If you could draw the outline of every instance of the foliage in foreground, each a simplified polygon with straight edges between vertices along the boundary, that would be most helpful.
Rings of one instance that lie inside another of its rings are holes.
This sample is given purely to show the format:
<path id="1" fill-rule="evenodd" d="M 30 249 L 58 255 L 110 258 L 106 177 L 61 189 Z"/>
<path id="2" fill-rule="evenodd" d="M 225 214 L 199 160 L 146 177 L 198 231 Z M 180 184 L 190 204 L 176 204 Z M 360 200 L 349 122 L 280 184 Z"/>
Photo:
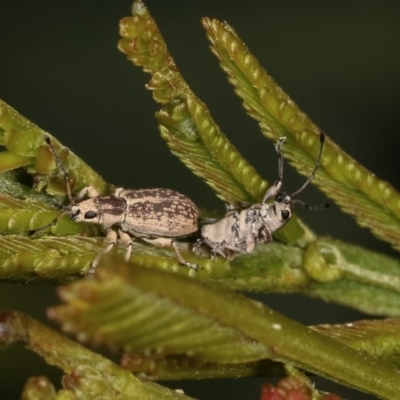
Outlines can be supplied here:
<path id="1" fill-rule="evenodd" d="M 48 310 L 49 317 L 58 321 L 65 330 L 90 343 L 104 344 L 123 351 L 122 368 L 18 312 L 0 313 L 0 344 L 22 343 L 64 371 L 63 390 L 58 393 L 44 377 L 28 381 L 23 398 L 38 398 L 37 387 L 46 387 L 46 398 L 96 398 L 100 393 L 109 398 L 136 396 L 145 399 L 190 398 L 156 384 L 142 381 L 126 370 L 134 371 L 138 377 L 154 380 L 252 376 L 298 376 L 297 367 L 383 398 L 399 399 L 399 354 L 400 261 L 336 240 L 318 237 L 296 217 L 276 235 L 278 242 L 259 247 L 250 255 L 238 257 L 232 262 L 197 257 L 187 251 L 185 258 L 200 265 L 200 272 L 190 271 L 177 265 L 173 251 L 136 243 L 129 264 L 122 263 L 116 253 L 103 259 L 94 279 L 77 279 L 86 275 L 90 262 L 105 244 L 97 229 L 62 218 L 47 236 L 29 238 L 26 233 L 53 220 L 65 198 L 65 183 L 43 138 L 44 132 L 5 103 L 0 101 L 0 143 L 5 149 L 0 155 L 0 241 L 0 279 L 4 282 L 73 282 L 59 289 L 64 304 Z M 208 183 L 224 202 L 259 202 L 268 185 L 234 147 L 212 119 L 209 110 L 192 92 L 179 73 L 154 21 L 141 1 L 134 1 L 133 16 L 122 19 L 120 50 L 152 76 L 148 86 L 161 108 L 156 115 L 162 136 L 173 153 L 196 175 Z M 215 54 L 249 115 L 257 120 L 263 134 L 274 141 L 285 135 L 288 141 L 284 154 L 301 174 L 310 174 L 318 149 L 320 131 L 269 76 L 228 24 L 205 18 L 203 24 Z M 400 242 L 400 198 L 394 188 L 361 166 L 328 138 L 324 151 L 322 166 L 314 182 L 334 201 L 379 238 L 388 242 L 397 249 Z M 394 317 L 386 320 L 356 322 L 350 325 L 306 327 L 233 291 L 296 292 L 350 306 L 371 314 Z M 54 138 L 53 143 L 72 179 L 74 193 L 90 183 L 101 193 L 108 193 L 112 187 Z M 27 173 L 34 176 L 34 191 L 24 183 Z M 310 389 L 315 399 L 326 395 Z"/>

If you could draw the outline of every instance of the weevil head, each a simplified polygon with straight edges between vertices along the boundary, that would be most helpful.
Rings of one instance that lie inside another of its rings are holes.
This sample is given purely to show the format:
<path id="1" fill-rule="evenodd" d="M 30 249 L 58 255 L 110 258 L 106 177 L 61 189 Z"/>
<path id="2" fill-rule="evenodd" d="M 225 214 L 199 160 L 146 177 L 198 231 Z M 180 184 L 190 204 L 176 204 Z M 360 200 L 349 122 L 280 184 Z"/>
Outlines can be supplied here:
<path id="1" fill-rule="evenodd" d="M 276 214 L 276 219 L 280 221 L 284 224 L 285 223 L 291 218 L 293 209 L 293 205 L 292 201 L 291 196 L 288 195 L 284 193 L 280 192 L 275 196 L 273 205 L 272 205 L 275 216 Z"/>
<path id="2" fill-rule="evenodd" d="M 67 213 L 72 220 L 78 222 L 84 222 L 93 223 L 101 225 L 105 228 L 121 223 L 122 223 L 125 216 L 125 204 L 122 199 L 114 196 L 106 196 L 102 197 L 89 198 L 78 203 L 70 205 L 67 209 Z"/>
<path id="3" fill-rule="evenodd" d="M 102 214 L 97 203 L 96 199 L 91 198 L 82 201 L 76 204 L 70 205 L 67 209 L 68 214 L 71 220 L 78 222 L 87 222 L 101 224 L 102 222 Z"/>
<path id="4" fill-rule="evenodd" d="M 274 198 L 273 203 L 266 203 L 262 204 L 261 211 L 261 216 L 265 225 L 269 228 L 270 232 L 273 232 L 279 229 L 289 221 L 292 215 L 293 209 L 292 197 L 282 192 L 278 192 Z"/>

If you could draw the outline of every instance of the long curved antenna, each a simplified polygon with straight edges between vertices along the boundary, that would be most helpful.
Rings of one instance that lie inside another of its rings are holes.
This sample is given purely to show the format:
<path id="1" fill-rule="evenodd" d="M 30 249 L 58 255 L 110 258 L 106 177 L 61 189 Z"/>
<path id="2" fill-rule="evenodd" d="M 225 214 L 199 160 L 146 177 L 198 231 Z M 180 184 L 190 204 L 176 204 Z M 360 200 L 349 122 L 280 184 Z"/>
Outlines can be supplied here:
<path id="1" fill-rule="evenodd" d="M 61 217 L 62 217 L 68 213 L 68 210 L 65 210 L 65 211 L 59 214 L 54 220 L 47 224 L 37 229 L 33 230 L 31 230 L 28 232 L 28 236 L 32 236 L 38 232 L 45 230 L 57 224 Z"/>
<path id="2" fill-rule="evenodd" d="M 325 135 L 322 131 L 320 134 L 320 147 L 319 152 L 314 168 L 312 172 L 304 183 L 300 188 L 290 195 L 290 197 L 292 197 L 296 195 L 305 189 L 306 186 L 314 179 L 316 172 L 319 168 L 320 162 L 322 156 L 323 146 L 325 139 Z"/>
<path id="3" fill-rule="evenodd" d="M 71 204 L 75 204 L 75 202 L 71 195 L 70 180 L 69 176 L 57 153 L 52 144 L 49 136 L 45 134 L 44 136 L 44 140 L 48 145 L 55 160 L 57 166 L 62 172 L 64 176 L 66 183 L 67 190 L 67 194 Z M 61 217 L 69 213 L 67 209 L 58 215 L 54 220 L 47 224 L 37 229 L 28 231 L 28 235 L 31 236 L 43 230 L 45 230 L 57 224 Z"/>
<path id="4" fill-rule="evenodd" d="M 280 137 L 277 142 L 275 148 L 278 159 L 278 177 L 273 186 L 270 187 L 267 191 L 262 201 L 262 203 L 264 203 L 269 199 L 276 196 L 280 190 L 281 186 L 282 186 L 283 174 L 283 158 L 281 150 L 282 145 L 285 141 L 287 137 Z"/>
<path id="5" fill-rule="evenodd" d="M 283 179 L 283 167 L 284 163 L 283 162 L 283 158 L 281 149 L 282 145 L 286 140 L 286 137 L 280 137 L 277 142 L 276 147 L 275 145 L 276 152 L 278 159 L 278 181 L 282 181 Z"/>
<path id="6" fill-rule="evenodd" d="M 328 203 L 316 205 L 311 205 L 307 204 L 301 200 L 297 199 L 293 199 L 295 200 L 292 200 L 292 204 L 300 204 L 305 207 L 306 210 L 313 211 L 317 211 L 327 209 L 330 207 L 330 204 Z"/>
<path id="7" fill-rule="evenodd" d="M 67 194 L 69 199 L 72 204 L 76 204 L 73 198 L 72 197 L 71 192 L 70 177 L 61 161 L 60 157 L 59 156 L 52 145 L 50 137 L 46 135 L 44 135 L 44 139 L 45 141 L 48 145 L 52 153 L 58 168 L 61 170 L 64 176 L 66 182 Z"/>

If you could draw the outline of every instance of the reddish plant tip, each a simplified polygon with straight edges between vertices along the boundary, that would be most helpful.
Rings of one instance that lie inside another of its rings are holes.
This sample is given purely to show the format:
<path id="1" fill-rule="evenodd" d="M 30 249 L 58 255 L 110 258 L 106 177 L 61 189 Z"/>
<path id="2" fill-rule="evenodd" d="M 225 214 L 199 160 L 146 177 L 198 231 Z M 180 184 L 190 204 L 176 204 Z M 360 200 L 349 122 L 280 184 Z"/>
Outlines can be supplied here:
<path id="1" fill-rule="evenodd" d="M 289 377 L 281 380 L 276 386 L 269 384 L 263 385 L 262 389 L 262 393 L 261 400 L 310 400 L 312 397 L 312 392 L 309 386 L 304 382 L 295 377 Z"/>
<path id="2" fill-rule="evenodd" d="M 22 331 L 17 329 L 16 329 L 15 325 L 16 317 L 15 313 L 8 311 L 0 312 L 0 347 L 5 347 L 10 345 L 16 342 L 22 341 L 21 335 Z"/>
<path id="3" fill-rule="evenodd" d="M 9 312 L 1 312 L 0 315 L 0 343 L 3 344 L 8 344 L 8 342 L 10 335 L 10 325 L 8 321 L 9 317 Z"/>
<path id="4" fill-rule="evenodd" d="M 266 384 L 262 386 L 262 392 L 260 400 L 311 400 L 313 396 L 312 390 L 309 385 L 305 382 L 295 377 L 287 377 L 278 382 L 279 383 L 275 386 L 271 384 Z M 320 399 L 323 400 L 343 400 L 340 396 L 333 394 L 327 394 Z"/>

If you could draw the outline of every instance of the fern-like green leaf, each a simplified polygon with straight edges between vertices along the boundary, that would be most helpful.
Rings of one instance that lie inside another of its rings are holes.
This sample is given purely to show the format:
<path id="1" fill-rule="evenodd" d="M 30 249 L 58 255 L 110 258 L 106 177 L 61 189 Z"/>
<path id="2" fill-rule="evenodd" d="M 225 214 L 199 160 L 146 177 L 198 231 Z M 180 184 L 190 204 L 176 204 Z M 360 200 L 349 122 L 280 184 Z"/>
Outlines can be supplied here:
<path id="1" fill-rule="evenodd" d="M 28 188 L 15 181 L 9 180 L 11 175 L 3 172 L 0 176 L 0 188 L 2 189 L 0 193 L 0 231 L 4 235 L 20 234 L 27 235 L 29 231 L 37 229 L 42 227 L 54 220 L 59 214 L 61 205 L 56 199 L 50 196 L 36 195 L 29 191 Z M 64 216 L 51 230 L 55 235 L 76 234 L 89 235 L 98 233 L 99 231 L 96 226 L 89 224 L 78 224 L 73 222 L 68 218 Z"/>
<path id="2" fill-rule="evenodd" d="M 66 194 L 66 187 L 65 180 L 61 173 L 56 166 L 54 159 L 50 150 L 44 139 L 45 135 L 50 137 L 52 144 L 61 158 L 63 164 L 67 170 L 71 180 L 73 188 L 77 191 L 85 186 L 90 185 L 94 186 L 102 194 L 109 192 L 109 188 L 105 181 L 93 170 L 78 157 L 67 148 L 63 146 L 53 137 L 28 120 L 7 104 L 0 99 L 0 145 L 5 146 L 6 151 L 0 152 L 0 171 L 5 171 L 14 170 L 22 166 L 27 167 L 28 172 L 36 175 L 36 188 L 38 191 L 46 188 L 47 193 L 60 196 Z"/>
<path id="3" fill-rule="evenodd" d="M 400 318 L 392 318 L 381 320 L 363 320 L 345 324 L 329 325 L 326 324 L 314 326 L 313 329 L 322 334 L 346 344 L 358 350 L 363 351 L 373 356 L 384 359 L 392 364 L 400 365 Z"/>
<path id="4" fill-rule="evenodd" d="M 305 327 L 256 302 L 234 293 L 204 285 L 192 279 L 168 272 L 119 263 L 109 258 L 103 259 L 93 280 L 78 281 L 61 289 L 60 294 L 67 304 L 50 309 L 49 315 L 60 322 L 66 330 L 77 335 L 83 340 L 87 340 L 141 353 L 155 353 L 161 358 L 171 353 L 186 354 L 202 361 L 218 361 L 222 363 L 240 363 L 244 361 L 267 359 L 283 362 L 289 362 L 304 369 L 388 399 L 396 398 L 400 373 L 397 368 L 354 350 L 349 347 Z"/>
<path id="5" fill-rule="evenodd" d="M 58 393 L 57 399 L 132 399 L 155 400 L 163 399 L 170 400 L 190 400 L 191 398 L 175 391 L 149 382 L 143 382 L 137 378 L 133 374 L 100 355 L 89 350 L 24 314 L 19 312 L 0 312 L 0 348 L 14 344 L 21 344 L 40 355 L 51 365 L 57 366 L 65 372 L 62 382 L 64 389 Z M 55 389 L 45 377 L 30 379 L 25 386 L 22 399 L 55 399 Z M 45 393 L 49 393 L 52 397 L 44 397 Z"/>
<path id="6" fill-rule="evenodd" d="M 216 191 L 217 196 L 228 203 L 247 202 L 255 203 L 261 200 L 267 188 L 267 183 L 257 174 L 255 170 L 240 154 L 221 131 L 213 119 L 204 103 L 200 101 L 190 89 L 180 74 L 153 19 L 141 0 L 136 0 L 132 6 L 133 17 L 123 19 L 120 24 L 120 33 L 123 38 L 119 43 L 119 48 L 135 64 L 143 67 L 144 71 L 151 73 L 153 77 L 147 87 L 152 90 L 154 99 L 164 107 L 155 115 L 159 121 L 161 134 L 173 153 L 195 174 L 200 177 Z M 293 216 L 291 223 L 276 234 L 278 237 L 289 243 L 296 243 L 303 246 L 316 238 L 307 226 Z"/>
<path id="7" fill-rule="evenodd" d="M 259 177 L 252 166 L 241 156 L 220 130 L 211 117 L 207 108 L 192 92 L 180 74 L 153 19 L 142 2 L 138 0 L 133 3 L 132 9 L 133 17 L 125 18 L 120 22 L 120 33 L 123 38 L 119 43 L 119 48 L 135 64 L 143 67 L 145 71 L 152 74 L 152 78 L 147 87 L 153 91 L 154 99 L 163 105 L 162 110 L 156 114 L 160 124 L 161 134 L 174 154 L 178 156 L 194 173 L 202 178 L 216 191 L 218 196 L 225 201 L 231 203 L 239 201 L 249 202 L 261 199 L 267 187 L 267 183 Z"/>
<path id="8" fill-rule="evenodd" d="M 210 41 L 212 50 L 219 60 L 237 94 L 242 98 L 244 106 L 248 113 L 259 122 L 261 130 L 265 135 L 274 140 L 281 136 L 287 136 L 288 145 L 283 153 L 302 174 L 307 175 L 312 170 L 318 150 L 318 139 L 320 130 L 297 106 L 290 98 L 272 79 L 229 25 L 212 19 L 204 18 L 203 23 Z M 381 180 L 359 164 L 342 150 L 328 137 L 325 143 L 322 163 L 323 167 L 318 173 L 314 182 L 345 211 L 351 214 L 361 226 L 369 228 L 377 237 L 388 242 L 396 249 L 400 249 L 400 194 L 387 182 Z"/>

